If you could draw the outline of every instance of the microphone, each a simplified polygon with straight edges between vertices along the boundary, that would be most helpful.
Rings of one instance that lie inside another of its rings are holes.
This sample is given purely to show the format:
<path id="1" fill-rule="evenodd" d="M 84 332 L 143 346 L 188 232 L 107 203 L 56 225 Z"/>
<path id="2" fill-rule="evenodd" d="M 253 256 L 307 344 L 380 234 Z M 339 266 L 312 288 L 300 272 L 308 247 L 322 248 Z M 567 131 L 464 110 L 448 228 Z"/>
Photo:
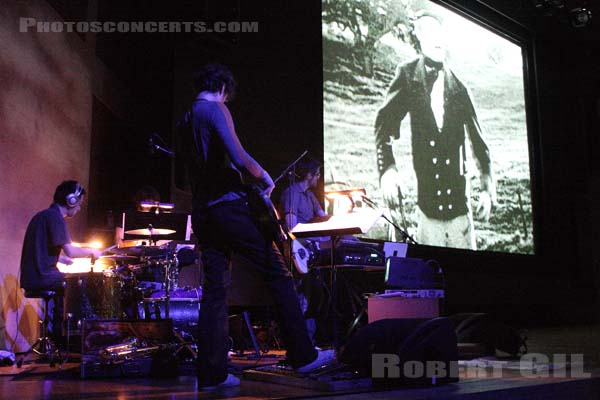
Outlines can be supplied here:
<path id="1" fill-rule="evenodd" d="M 163 147 L 165 142 L 161 136 L 155 132 L 150 134 L 147 144 L 148 146 L 148 154 L 154 154 L 158 151 L 166 154 L 172 157 L 175 157 L 175 153 L 171 150 L 167 148 Z"/>

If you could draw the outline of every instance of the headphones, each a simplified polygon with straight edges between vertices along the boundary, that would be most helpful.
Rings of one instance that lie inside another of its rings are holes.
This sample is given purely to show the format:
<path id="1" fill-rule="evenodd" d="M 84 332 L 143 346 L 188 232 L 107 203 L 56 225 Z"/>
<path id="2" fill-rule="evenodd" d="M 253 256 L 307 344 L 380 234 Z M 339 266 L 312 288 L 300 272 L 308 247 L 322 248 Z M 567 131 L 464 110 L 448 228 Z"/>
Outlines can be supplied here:
<path id="1" fill-rule="evenodd" d="M 83 188 L 77 181 L 75 191 L 72 193 L 67 194 L 65 198 L 66 202 L 66 204 L 69 208 L 73 208 L 74 207 L 80 202 L 83 190 Z"/>

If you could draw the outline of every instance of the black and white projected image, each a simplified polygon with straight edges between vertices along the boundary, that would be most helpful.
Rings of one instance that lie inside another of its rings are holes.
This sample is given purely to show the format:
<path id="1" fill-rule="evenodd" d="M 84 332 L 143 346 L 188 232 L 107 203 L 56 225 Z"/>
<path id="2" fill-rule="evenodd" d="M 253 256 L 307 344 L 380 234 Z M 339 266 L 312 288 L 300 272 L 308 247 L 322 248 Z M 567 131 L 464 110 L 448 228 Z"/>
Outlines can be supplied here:
<path id="1" fill-rule="evenodd" d="M 534 248 L 528 137 L 526 121 L 523 47 L 457 13 L 453 10 L 426 0 L 324 0 L 322 9 L 325 184 L 327 189 L 365 189 L 368 197 L 381 207 L 400 230 L 382 219 L 366 236 L 388 240 L 401 240 L 403 230 L 422 244 L 445 247 L 527 254 L 533 254 Z"/>

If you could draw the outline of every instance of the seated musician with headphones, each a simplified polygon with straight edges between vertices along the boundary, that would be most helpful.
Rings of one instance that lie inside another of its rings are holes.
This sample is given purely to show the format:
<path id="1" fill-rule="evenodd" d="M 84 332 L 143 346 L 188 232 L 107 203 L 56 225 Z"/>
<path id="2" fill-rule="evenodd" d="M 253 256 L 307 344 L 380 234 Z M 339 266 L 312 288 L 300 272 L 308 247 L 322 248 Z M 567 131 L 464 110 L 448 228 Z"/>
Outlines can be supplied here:
<path id="1" fill-rule="evenodd" d="M 23 244 L 20 268 L 20 286 L 26 290 L 41 290 L 56 291 L 52 325 L 52 336 L 59 342 L 61 338 L 62 305 L 63 283 L 64 276 L 57 268 L 57 262 L 72 264 L 72 258 L 91 257 L 100 258 L 102 250 L 77 247 L 72 244 L 64 219 L 74 217 L 80 210 L 86 190 L 76 180 L 68 180 L 62 182 L 55 190 L 53 201 L 49 208 L 39 212 L 31 219 L 27 228 Z"/>

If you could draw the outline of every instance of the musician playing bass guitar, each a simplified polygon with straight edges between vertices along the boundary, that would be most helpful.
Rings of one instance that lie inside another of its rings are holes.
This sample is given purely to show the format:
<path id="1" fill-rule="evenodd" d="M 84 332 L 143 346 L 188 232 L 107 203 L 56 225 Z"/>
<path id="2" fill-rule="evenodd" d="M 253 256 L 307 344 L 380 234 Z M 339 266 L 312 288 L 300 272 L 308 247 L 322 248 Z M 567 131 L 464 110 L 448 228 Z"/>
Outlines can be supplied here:
<path id="1" fill-rule="evenodd" d="M 260 273 L 276 305 L 277 319 L 287 351 L 287 361 L 297 372 L 304 373 L 330 362 L 333 358 L 333 351 L 316 351 L 308 335 L 292 277 L 273 239 L 264 233 L 253 218 L 248 203 L 248 197 L 243 185 L 242 175 L 254 180 L 266 195 L 270 195 L 274 187 L 273 181 L 267 172 L 248 154 L 238 139 L 230 112 L 225 103 L 233 97 L 235 84 L 233 76 L 227 67 L 215 64 L 204 67 L 193 75 L 196 96 L 190 111 L 178 125 L 177 133 L 179 142 L 177 156 L 183 158 L 186 173 L 191 183 L 193 198 L 192 224 L 201 249 L 204 272 L 203 294 L 200 307 L 198 347 L 198 386 L 207 389 L 239 385 L 239 379 L 227 372 L 228 335 L 228 316 L 226 302 L 229 260 L 233 252 L 243 259 L 244 263 Z"/>
<path id="2" fill-rule="evenodd" d="M 295 174 L 298 180 L 283 191 L 281 195 L 278 209 L 280 215 L 284 216 L 287 227 L 291 230 L 299 223 L 308 223 L 326 220 L 328 216 L 321 206 L 312 190 L 317 187 L 321 166 L 319 162 L 309 157 L 304 157 L 297 164 L 295 168 Z M 313 307 L 309 307 L 311 293 L 315 292 L 315 285 L 311 275 L 303 275 L 308 273 L 308 267 L 311 249 L 315 251 L 318 247 L 320 239 L 328 240 L 330 238 L 309 238 L 295 240 L 290 243 L 292 260 L 297 271 L 301 276 L 297 278 L 297 284 L 301 306 L 306 318 L 306 323 L 309 334 L 313 339 L 316 329 L 315 319 L 310 316 Z"/>
<path id="3" fill-rule="evenodd" d="M 292 229 L 296 224 L 314 222 L 319 219 L 327 217 L 326 213 L 321 206 L 312 190 L 317 187 L 321 166 L 317 161 L 309 157 L 305 157 L 300 160 L 296 166 L 295 171 L 298 181 L 284 190 L 281 194 L 279 208 L 280 215 L 284 216 L 288 228 Z"/>

